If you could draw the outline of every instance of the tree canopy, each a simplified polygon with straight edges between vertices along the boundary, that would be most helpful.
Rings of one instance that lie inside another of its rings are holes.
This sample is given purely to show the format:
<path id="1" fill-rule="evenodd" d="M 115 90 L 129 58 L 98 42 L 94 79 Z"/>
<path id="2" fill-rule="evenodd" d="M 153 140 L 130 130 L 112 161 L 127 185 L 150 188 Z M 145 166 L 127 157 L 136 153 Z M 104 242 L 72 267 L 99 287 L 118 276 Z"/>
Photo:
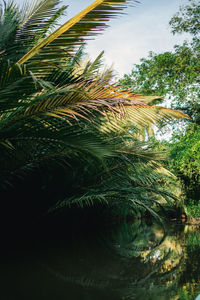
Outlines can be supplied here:
<path id="1" fill-rule="evenodd" d="M 162 97 L 162 101 L 168 100 L 168 105 L 172 107 L 183 111 L 189 115 L 194 125 L 184 124 L 184 130 L 176 132 L 175 136 L 168 146 L 170 151 L 171 163 L 171 167 L 184 184 L 183 186 L 186 193 L 187 197 L 199 197 L 194 195 L 199 189 L 199 170 L 197 166 L 199 165 L 199 158 L 196 152 L 199 146 L 198 135 L 199 137 L 200 111 L 200 19 L 200 5 L 199 1 L 190 0 L 187 5 L 181 6 L 179 10 L 171 19 L 169 23 L 172 29 L 172 34 L 180 34 L 186 32 L 191 34 L 191 41 L 186 41 L 181 45 L 175 45 L 173 51 L 169 51 L 159 54 L 150 52 L 148 58 L 142 58 L 140 64 L 135 65 L 131 73 L 125 76 L 120 80 L 120 84 L 124 87 L 139 91 L 143 95 L 156 95 L 158 102 Z M 191 183 L 191 177 L 193 178 Z"/>
<path id="2" fill-rule="evenodd" d="M 189 0 L 187 5 L 181 6 L 179 10 L 171 19 L 169 23 L 171 26 L 173 34 L 177 33 L 181 33 L 186 32 L 190 33 L 195 36 L 199 34 L 200 32 L 200 24 L 199 20 L 200 16 L 200 5 L 199 1 L 195 0 Z"/>
<path id="3" fill-rule="evenodd" d="M 190 5 L 181 7 L 179 12 L 170 21 L 174 34 L 176 33 L 189 32 L 194 34 L 191 42 L 186 41 L 181 45 L 175 45 L 173 51 L 169 51 L 159 54 L 150 52 L 148 58 L 142 58 L 140 64 L 135 65 L 131 73 L 123 77 L 120 81 L 123 87 L 131 88 L 132 90 L 136 90 L 142 94 L 162 96 L 166 96 L 172 99 L 171 104 L 173 108 L 184 110 L 188 114 L 194 119 L 198 118 L 197 113 L 199 109 L 199 103 L 200 91 L 199 87 L 200 79 L 200 43 L 199 34 L 200 14 L 198 13 L 200 8 L 198 1 L 190 1 Z M 190 29 L 193 24 L 194 29 Z"/>

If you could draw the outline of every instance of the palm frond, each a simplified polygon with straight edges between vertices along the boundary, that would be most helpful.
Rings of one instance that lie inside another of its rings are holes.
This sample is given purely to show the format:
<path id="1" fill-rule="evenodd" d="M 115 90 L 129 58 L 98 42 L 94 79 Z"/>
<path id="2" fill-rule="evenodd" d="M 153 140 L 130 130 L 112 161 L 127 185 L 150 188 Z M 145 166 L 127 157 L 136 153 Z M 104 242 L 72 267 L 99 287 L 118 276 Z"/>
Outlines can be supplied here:
<path id="1" fill-rule="evenodd" d="M 14 66 L 10 65 L 9 61 L 1 62 L 0 75 L 0 114 L 5 113 L 9 111 L 15 110 L 15 115 L 17 111 L 16 109 L 22 107 L 22 108 L 28 105 L 28 100 L 31 95 L 41 89 L 41 85 L 35 81 L 33 76 L 26 70 L 25 66 L 14 65 Z"/>
<path id="2" fill-rule="evenodd" d="M 31 4 L 27 2 L 21 9 L 11 0 L 7 5 L 4 1 L 4 8 L 1 9 L 0 16 L 0 56 L 10 60 L 10 61 L 15 63 L 29 50 L 40 40 L 44 38 L 48 34 L 57 26 L 57 21 L 66 9 L 68 7 L 64 6 L 57 8 L 57 7 L 60 2 L 59 0 L 35 0 Z"/>
<path id="3" fill-rule="evenodd" d="M 59 9 L 57 8 L 61 0 L 36 0 L 31 3 L 25 3 L 20 12 L 21 19 L 21 23 L 17 32 L 16 39 L 24 42 L 28 40 L 30 44 L 30 40 L 37 41 L 45 37 L 46 32 L 51 29 L 51 27 L 56 25 L 56 20 L 61 16 L 68 6 L 64 6 Z M 29 47 L 31 46 L 29 43 Z"/>
<path id="4" fill-rule="evenodd" d="M 103 0 L 96 0 L 89 6 L 74 17 L 61 26 L 55 31 L 41 41 L 32 49 L 27 53 L 19 60 L 19 64 L 23 64 L 32 58 L 36 61 L 34 63 L 33 61 L 32 70 L 35 63 L 40 61 L 47 62 L 56 63 L 60 64 L 63 57 L 66 57 L 66 51 L 70 53 L 74 53 L 79 46 L 84 44 L 86 39 L 90 38 L 98 34 L 107 27 L 106 23 L 111 19 L 119 14 L 126 7 L 136 0 L 113 0 L 109 1 Z"/>
<path id="5" fill-rule="evenodd" d="M 37 116 L 45 114 L 50 116 L 59 117 L 68 117 L 77 119 L 82 118 L 88 118 L 93 113 L 97 112 L 107 118 L 104 128 L 113 129 L 125 127 L 125 124 L 135 124 L 141 127 L 147 127 L 151 124 L 157 124 L 177 118 L 187 118 L 187 116 L 181 112 L 171 110 L 166 108 L 155 106 L 150 106 L 141 102 L 137 97 L 132 95 L 128 92 L 118 90 L 117 86 L 108 84 L 102 79 L 92 80 L 82 79 L 79 75 L 77 77 L 68 72 L 64 72 L 66 83 L 60 87 L 54 88 L 55 87 L 45 89 L 40 93 L 30 102 L 28 107 L 22 113 L 24 117 Z M 41 84 L 41 80 L 37 81 Z"/>
<path id="6" fill-rule="evenodd" d="M 0 8 L 0 54 L 0 58 L 9 52 L 11 52 L 14 47 L 15 45 L 15 41 L 14 43 L 16 33 L 19 25 L 20 23 L 20 18 L 18 9 L 16 5 L 12 1 L 7 4 L 4 1 L 4 8 L 2 5 Z M 14 56 L 14 53 L 11 54 Z M 12 49 L 10 49 L 10 45 L 11 47 Z"/>

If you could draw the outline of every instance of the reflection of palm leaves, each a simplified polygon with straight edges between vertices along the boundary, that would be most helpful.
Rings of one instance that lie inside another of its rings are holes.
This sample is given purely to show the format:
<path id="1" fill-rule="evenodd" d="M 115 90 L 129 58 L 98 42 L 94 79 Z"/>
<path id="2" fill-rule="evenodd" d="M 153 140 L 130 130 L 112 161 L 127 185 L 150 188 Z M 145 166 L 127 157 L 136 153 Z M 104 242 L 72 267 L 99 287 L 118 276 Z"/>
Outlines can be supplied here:
<path id="1" fill-rule="evenodd" d="M 162 229 L 163 233 L 161 237 L 157 238 L 153 232 L 151 227 L 146 225 L 144 221 L 138 220 L 131 223 L 120 223 L 120 225 L 112 229 L 109 233 L 109 239 L 107 236 L 105 239 L 106 244 L 118 254 L 122 257 L 130 258 L 139 257 L 142 255 L 146 255 L 146 253 L 149 253 L 149 258 L 151 255 L 151 253 L 155 252 L 162 244 L 165 239 L 166 235 L 165 229 L 163 224 L 161 222 L 159 227 Z"/>
<path id="2" fill-rule="evenodd" d="M 178 279 L 177 279 L 180 274 L 184 262 L 183 258 L 180 258 L 177 264 L 173 267 L 168 270 L 163 270 L 163 267 L 167 261 L 172 259 L 173 251 L 167 251 L 163 257 L 152 264 L 151 269 L 146 275 L 135 281 L 130 282 L 129 285 L 119 292 L 125 299 L 138 299 L 142 298 L 145 292 L 145 298 L 150 300 L 153 299 L 160 299 L 160 295 L 164 293 L 164 296 L 166 300 L 177 296 L 177 291 Z M 145 261 L 146 267 L 147 268 L 148 261 Z M 174 280 L 174 274 L 176 274 L 176 280 Z M 153 254 L 154 251 L 150 253 Z"/>
<path id="3" fill-rule="evenodd" d="M 90 288 L 104 289 L 104 288 L 108 287 L 109 283 L 109 280 L 105 278 L 106 279 L 99 279 L 86 276 L 82 275 L 75 275 L 63 274 L 63 272 L 61 272 L 50 267 L 45 265 L 42 265 L 48 273 L 49 273 L 58 279 L 65 282 L 70 283 L 74 285 L 74 284 L 81 287 Z"/>
<path id="4" fill-rule="evenodd" d="M 112 228 L 108 234 L 107 230 L 101 234 L 104 238 L 104 243 L 100 242 L 100 238 L 89 240 L 86 238 L 80 239 L 79 247 L 75 247 L 76 251 L 73 254 L 73 258 L 78 266 L 75 270 L 73 266 L 70 270 L 71 260 L 68 256 L 57 255 L 55 262 L 52 260 L 47 262 L 43 266 L 49 273 L 64 282 L 81 287 L 87 288 L 90 295 L 90 291 L 106 289 L 107 291 L 115 293 L 125 299 L 137 299 L 145 294 L 147 299 L 159 299 L 159 292 L 165 292 L 165 296 L 177 295 L 177 280 L 174 280 L 174 275 L 178 278 L 182 271 L 184 260 L 175 249 L 171 250 L 165 247 L 163 241 L 159 243 L 159 246 L 151 251 L 136 251 L 132 250 L 132 257 L 129 249 L 127 252 L 122 239 L 132 239 L 132 232 L 134 235 L 133 242 L 137 242 L 137 238 L 147 240 L 152 232 L 152 227 L 148 227 L 143 223 L 130 223 L 124 227 L 120 225 L 118 228 Z M 165 266 L 167 262 L 178 259 L 176 264 L 168 268 Z M 113 243 L 112 247 L 105 247 L 105 238 L 109 245 Z M 118 256 L 121 246 L 124 250 L 121 256 Z M 160 250 L 160 255 L 159 259 L 156 254 Z M 147 231 L 149 235 L 142 236 Z M 113 236 L 111 231 L 115 231 Z M 61 253 L 66 253 L 63 249 Z M 102 264 L 102 258 L 105 263 Z M 93 263 L 91 267 L 91 260 Z"/>

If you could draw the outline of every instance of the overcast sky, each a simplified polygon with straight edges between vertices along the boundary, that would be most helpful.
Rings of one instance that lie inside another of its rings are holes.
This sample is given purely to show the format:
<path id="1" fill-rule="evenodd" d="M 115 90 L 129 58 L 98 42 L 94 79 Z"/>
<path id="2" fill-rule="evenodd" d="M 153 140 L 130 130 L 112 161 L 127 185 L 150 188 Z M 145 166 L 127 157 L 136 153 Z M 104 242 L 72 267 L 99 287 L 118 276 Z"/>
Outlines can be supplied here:
<path id="1" fill-rule="evenodd" d="M 168 23 L 173 14 L 177 12 L 180 5 L 188 4 L 188 0 L 140 0 L 140 3 L 135 4 L 135 6 L 125 10 L 126 14 L 119 17 L 115 20 L 109 23 L 110 27 L 100 36 L 96 37 L 95 40 L 89 42 L 87 48 L 86 48 L 91 58 L 95 58 L 103 49 L 105 52 L 105 64 L 108 65 L 114 64 L 114 69 L 116 70 L 116 74 L 120 77 L 125 73 L 129 73 L 131 71 L 133 64 L 138 63 L 141 58 L 147 56 L 149 51 L 152 51 L 158 53 L 173 49 L 173 45 L 180 43 L 189 36 L 183 35 L 174 36 L 170 33 L 170 29 Z M 63 22 L 77 13 L 82 9 L 86 7 L 94 1 L 90 0 L 62 0 L 63 4 L 69 5 L 66 18 Z M 14 0 L 18 3 L 22 3 L 22 0 Z"/>

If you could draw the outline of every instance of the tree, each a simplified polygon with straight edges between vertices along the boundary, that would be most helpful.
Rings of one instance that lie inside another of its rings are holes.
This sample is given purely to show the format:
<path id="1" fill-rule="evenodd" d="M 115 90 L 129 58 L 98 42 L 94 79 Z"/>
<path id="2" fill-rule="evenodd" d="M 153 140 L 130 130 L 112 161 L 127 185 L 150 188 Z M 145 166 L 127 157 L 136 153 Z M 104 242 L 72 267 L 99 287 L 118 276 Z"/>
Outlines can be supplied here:
<path id="1" fill-rule="evenodd" d="M 184 190 L 187 197 L 186 202 L 187 204 L 187 199 L 192 199 L 197 202 L 199 201 L 200 185 L 200 172 L 199 174 L 200 160 L 199 154 L 200 152 L 200 132 L 199 125 L 191 123 L 187 128 L 185 132 L 181 132 L 174 135 L 172 140 L 168 146 L 170 150 L 170 165 L 172 170 L 177 174 L 184 186 Z"/>
<path id="2" fill-rule="evenodd" d="M 191 33 L 193 38 L 190 43 L 185 41 L 182 45 L 175 45 L 172 52 L 165 52 L 161 54 L 157 54 L 150 52 L 148 58 L 142 58 L 140 64 L 135 65 L 130 75 L 126 75 L 120 80 L 120 84 L 124 87 L 139 91 L 142 95 L 156 95 L 164 98 L 162 100 L 170 99 L 171 107 L 182 110 L 190 116 L 191 120 L 184 123 L 184 130 L 174 133 L 174 137 L 168 145 L 170 154 L 170 164 L 171 168 L 182 182 L 184 192 L 187 198 L 192 198 L 198 201 L 199 187 L 199 158 L 197 154 L 199 146 L 199 142 L 198 138 L 199 134 L 200 114 L 200 41 L 199 37 L 200 25 L 200 8 L 199 1 L 189 1 L 189 4 L 181 7 L 178 13 L 174 15 L 170 21 L 173 34 L 187 32 Z M 189 125 L 193 121 L 193 125 Z"/>
<path id="3" fill-rule="evenodd" d="M 189 4 L 181 7 L 180 8 L 179 12 L 175 14 L 172 18 L 169 23 L 171 25 L 173 34 L 186 32 L 190 33 L 195 36 L 197 36 L 200 32 L 200 5 L 198 1 L 193 0 L 189 0 Z"/>
<path id="4" fill-rule="evenodd" d="M 142 94 L 162 96 L 171 98 L 171 106 L 174 108 L 183 110 L 196 122 L 198 122 L 199 99 L 200 95 L 199 83 L 200 81 L 200 41 L 198 36 L 199 32 L 200 17 L 199 11 L 200 7 L 198 2 L 190 1 L 190 5 L 188 5 L 181 7 L 179 12 L 171 19 L 170 24 L 172 27 L 172 33 L 177 33 L 188 32 L 192 33 L 194 37 L 191 43 L 185 41 L 182 45 L 174 45 L 174 52 L 165 52 L 161 54 L 156 54 L 150 51 L 148 58 L 142 58 L 140 64 L 135 65 L 130 75 L 125 75 L 120 81 L 123 87 L 131 88 L 132 90 L 136 90 Z"/>

